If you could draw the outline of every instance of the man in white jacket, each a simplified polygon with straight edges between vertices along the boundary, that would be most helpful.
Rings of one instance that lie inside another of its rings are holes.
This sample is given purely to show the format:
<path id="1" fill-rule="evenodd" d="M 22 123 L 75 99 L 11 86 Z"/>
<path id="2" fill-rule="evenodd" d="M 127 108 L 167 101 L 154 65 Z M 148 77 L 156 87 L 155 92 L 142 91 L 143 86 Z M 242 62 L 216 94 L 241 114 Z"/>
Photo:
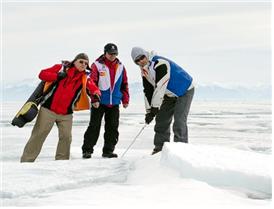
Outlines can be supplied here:
<path id="1" fill-rule="evenodd" d="M 164 143 L 170 141 L 170 125 L 174 116 L 173 130 L 174 134 L 174 142 L 181 142 L 188 143 L 188 134 L 187 119 L 192 100 L 194 93 L 193 79 L 185 70 L 174 62 L 164 57 L 150 53 L 139 47 L 133 47 L 131 53 L 134 63 L 140 67 L 142 76 L 144 91 L 146 112 L 145 121 L 148 125 L 154 118 L 156 115 L 156 123 L 154 129 L 155 133 L 154 142 L 155 147 L 152 153 L 153 155 L 161 151 Z"/>

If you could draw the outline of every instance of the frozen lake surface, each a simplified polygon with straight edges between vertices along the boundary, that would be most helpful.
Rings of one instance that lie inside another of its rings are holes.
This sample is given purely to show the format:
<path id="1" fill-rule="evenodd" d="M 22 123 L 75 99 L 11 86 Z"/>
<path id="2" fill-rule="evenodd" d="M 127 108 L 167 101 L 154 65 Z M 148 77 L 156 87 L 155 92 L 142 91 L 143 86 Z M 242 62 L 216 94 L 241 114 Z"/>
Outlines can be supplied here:
<path id="1" fill-rule="evenodd" d="M 114 202 L 118 208 L 134 207 L 139 208 L 153 207 L 164 208 L 182 208 L 185 204 L 189 207 L 216 207 L 229 208 L 233 207 L 242 208 L 270 208 L 272 194 L 271 175 L 271 103 L 223 102 L 194 102 L 189 117 L 189 144 L 167 143 L 162 153 L 152 156 L 150 154 L 153 148 L 153 124 L 146 127 L 132 147 L 123 158 L 113 159 L 103 159 L 101 156 L 103 128 L 92 159 L 86 160 L 81 159 L 81 147 L 84 133 L 89 121 L 89 111 L 78 112 L 74 113 L 73 138 L 71 152 L 71 161 L 55 161 L 54 157 L 58 137 L 57 128 L 54 127 L 47 139 L 40 154 L 35 163 L 19 163 L 20 156 L 32 130 L 33 122 L 21 129 L 10 125 L 11 120 L 23 103 L 3 103 L 1 123 L 1 181 L 1 206 L 40 206 L 71 205 L 94 206 L 94 208 L 101 208 L 112 207 Z M 120 157 L 144 124 L 144 106 L 140 105 L 132 105 L 127 109 L 121 109 L 120 128 L 120 139 L 116 147 L 116 152 Z"/>

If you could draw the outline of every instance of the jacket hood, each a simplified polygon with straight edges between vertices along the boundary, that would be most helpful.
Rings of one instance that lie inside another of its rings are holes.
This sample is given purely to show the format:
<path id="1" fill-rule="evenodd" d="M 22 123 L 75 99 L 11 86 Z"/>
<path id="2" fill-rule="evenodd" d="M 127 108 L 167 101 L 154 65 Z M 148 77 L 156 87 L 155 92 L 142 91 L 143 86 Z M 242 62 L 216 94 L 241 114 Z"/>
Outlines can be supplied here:
<path id="1" fill-rule="evenodd" d="M 137 58 L 141 56 L 144 55 L 148 58 L 149 58 L 149 53 L 143 49 L 139 47 L 133 47 L 131 52 L 131 56 L 133 60 L 134 63 L 136 59 Z"/>

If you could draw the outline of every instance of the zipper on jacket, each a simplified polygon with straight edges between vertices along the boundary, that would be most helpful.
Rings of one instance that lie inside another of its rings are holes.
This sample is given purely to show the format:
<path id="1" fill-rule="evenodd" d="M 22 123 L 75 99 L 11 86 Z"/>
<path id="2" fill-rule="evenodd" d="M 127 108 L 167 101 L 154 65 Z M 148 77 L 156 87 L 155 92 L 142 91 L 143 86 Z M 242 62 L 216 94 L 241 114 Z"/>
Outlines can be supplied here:
<path id="1" fill-rule="evenodd" d="M 105 63 L 101 64 L 103 65 L 103 69 L 108 69 L 109 73 L 110 83 L 110 99 L 109 104 L 112 105 L 112 96 L 114 88 L 114 85 L 112 89 L 111 82 L 110 69 L 107 67 Z M 115 76 L 114 78 L 114 83 L 115 81 Z M 115 75 L 116 77 L 116 74 Z"/>
<path id="2" fill-rule="evenodd" d="M 110 105 L 112 105 L 112 90 L 110 93 Z"/>
<path id="3" fill-rule="evenodd" d="M 113 88 L 111 85 L 111 79 L 110 82 L 110 90 L 111 88 L 110 95 L 110 103 L 112 106 L 112 98 L 113 92 L 115 88 L 115 82 L 117 74 L 117 69 L 121 66 L 117 63 L 116 63 L 114 75 L 114 79 Z"/>

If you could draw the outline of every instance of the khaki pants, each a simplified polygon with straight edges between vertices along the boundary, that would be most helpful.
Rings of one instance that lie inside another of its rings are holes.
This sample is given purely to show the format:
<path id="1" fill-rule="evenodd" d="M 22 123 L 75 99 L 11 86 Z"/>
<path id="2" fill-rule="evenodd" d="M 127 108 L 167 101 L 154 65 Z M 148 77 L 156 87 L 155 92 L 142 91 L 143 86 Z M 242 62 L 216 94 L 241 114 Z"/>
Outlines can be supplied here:
<path id="1" fill-rule="evenodd" d="M 58 128 L 59 136 L 59 141 L 57 147 L 55 158 L 57 160 L 65 160 L 69 159 L 70 155 L 70 146 L 72 138 L 72 114 L 66 115 L 60 115 L 53 112 L 43 107 L 41 107 L 35 124 L 32 131 L 31 136 L 24 149 L 23 154 L 21 158 L 21 162 L 34 162 L 41 150 L 43 144 L 45 140 L 52 128 L 55 122 L 56 122 Z"/>

